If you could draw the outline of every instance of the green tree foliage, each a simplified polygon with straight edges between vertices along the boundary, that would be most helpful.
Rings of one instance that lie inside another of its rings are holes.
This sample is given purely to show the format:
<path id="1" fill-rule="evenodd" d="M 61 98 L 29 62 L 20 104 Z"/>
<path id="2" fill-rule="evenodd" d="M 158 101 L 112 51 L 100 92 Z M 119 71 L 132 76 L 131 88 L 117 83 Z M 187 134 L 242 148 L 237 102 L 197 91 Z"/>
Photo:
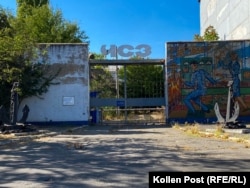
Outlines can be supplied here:
<path id="1" fill-rule="evenodd" d="M 49 4 L 49 0 L 17 0 L 18 5 L 20 6 L 24 4 L 26 4 L 30 5 L 34 7 L 40 7 L 38 6 L 48 5 Z"/>
<path id="2" fill-rule="evenodd" d="M 204 41 L 203 37 L 198 34 L 195 34 L 194 36 L 194 40 L 197 41 Z"/>
<path id="3" fill-rule="evenodd" d="M 26 0 L 22 0 L 22 3 L 19 4 L 17 11 L 16 27 L 20 28 L 20 32 L 24 33 L 28 33 L 31 38 L 37 40 L 34 42 L 41 43 L 76 43 L 85 42 L 89 43 L 88 38 L 84 31 L 81 31 L 79 27 L 76 23 L 69 22 L 64 19 L 61 10 L 55 10 L 49 7 L 49 5 L 45 3 L 42 5 L 38 4 L 41 6 L 35 7 L 31 4 L 32 5 L 23 2 Z"/>
<path id="4" fill-rule="evenodd" d="M 8 20 L 8 16 L 11 16 L 9 15 L 8 15 L 7 11 L 4 11 L 1 7 L 0 12 L 0 28 L 2 32 L 4 29 L 10 28 L 10 25 Z"/>
<path id="5" fill-rule="evenodd" d="M 120 82 L 120 95 L 124 97 L 124 88 L 125 80 L 126 78 L 127 97 L 130 98 L 138 98 L 159 97 L 163 97 L 164 95 L 164 77 L 163 70 L 164 72 L 163 66 L 157 65 L 128 65 L 125 70 L 125 67 L 121 67 L 118 74 L 119 78 L 123 82 Z M 130 58 L 130 60 L 141 60 L 142 58 L 138 56 L 135 56 Z M 125 72 L 126 70 L 126 74 L 125 76 Z"/>
<path id="6" fill-rule="evenodd" d="M 17 81 L 18 81 L 21 76 L 23 68 L 26 67 L 21 62 L 24 56 L 23 55 L 25 51 L 30 49 L 30 44 L 28 40 L 27 42 L 25 36 L 23 36 L 15 35 L 15 30 L 10 23 L 14 20 L 14 16 L 13 16 L 9 13 L 3 9 L 1 9 L 0 12 L 1 21 L 0 38 L 0 44 L 1 42 L 0 49 L 0 88 L 1 86 L 0 95 L 0 104 L 6 106 L 7 108 L 10 101 L 10 89 L 12 88 L 12 84 Z"/>
<path id="7" fill-rule="evenodd" d="M 119 91 L 119 97 L 124 97 L 124 84 L 126 79 L 127 97 L 130 98 L 134 98 L 157 97 L 164 97 L 164 80 L 163 67 L 159 65 L 126 65 L 126 77 L 125 79 L 125 66 L 120 66 L 114 67 L 112 73 L 108 67 L 109 66 L 104 66 L 96 65 L 91 67 L 90 73 L 91 77 L 90 81 L 91 91 L 95 91 L 99 92 L 99 97 L 104 98 L 109 97 L 107 98 L 117 97 L 117 91 Z M 105 57 L 99 54 L 93 54 L 92 58 L 97 59 L 104 59 Z M 130 58 L 130 60 L 138 60 L 142 58 L 135 56 Z M 116 78 L 116 70 L 118 73 L 118 78 Z"/>
<path id="8" fill-rule="evenodd" d="M 47 91 L 49 86 L 53 82 L 51 82 L 56 75 L 56 73 L 53 75 L 49 75 L 45 76 L 46 70 L 49 67 L 42 62 L 38 63 L 33 63 L 32 61 L 35 57 L 36 44 L 34 42 L 28 35 L 24 35 L 16 31 L 17 30 L 14 25 L 15 20 L 13 16 L 9 17 L 7 13 L 2 9 L 0 15 L 4 15 L 3 17 L 7 18 L 6 23 L 1 26 L 0 33 L 0 44 L 1 42 L 0 51 L 0 104 L 5 106 L 8 110 L 10 101 L 10 93 L 12 86 L 14 82 L 19 82 L 19 88 L 18 92 L 20 101 L 24 98 L 36 95 L 38 96 Z"/>
<path id="9" fill-rule="evenodd" d="M 99 97 L 104 98 L 111 98 L 116 96 L 115 80 L 114 79 L 112 76 L 111 72 L 109 71 L 107 67 L 101 66 L 95 66 L 91 68 L 90 81 L 91 79 L 90 84 L 91 91 L 94 91 L 99 93 Z"/>
<path id="10" fill-rule="evenodd" d="M 116 97 L 116 87 L 114 75 L 113 77 L 112 74 L 109 69 L 108 66 L 99 65 L 95 65 L 90 67 L 90 90 L 96 92 L 98 92 L 99 97 L 104 98 L 109 98 Z M 100 60 L 105 58 L 105 56 L 101 54 L 93 53 L 92 56 L 95 59 Z"/>
<path id="11" fill-rule="evenodd" d="M 136 98 L 157 97 L 163 97 L 164 95 L 164 80 L 163 67 L 159 65 L 127 65 L 125 70 L 124 67 L 122 67 L 119 71 L 119 79 L 123 81 L 121 82 L 120 87 L 120 93 L 123 97 L 124 95 L 124 85 L 125 71 L 126 69 L 126 75 L 127 97 L 130 98 Z"/>
<path id="12" fill-rule="evenodd" d="M 105 59 L 105 55 L 96 53 L 90 53 L 90 57 L 91 55 L 90 59 L 97 59 L 98 60 Z"/>
<path id="13" fill-rule="evenodd" d="M 56 72 L 50 75 L 47 74 L 49 66 L 46 62 L 38 62 L 34 63 L 40 49 L 38 43 L 50 43 L 57 42 L 63 43 L 86 42 L 88 38 L 85 34 L 85 32 L 80 30 L 77 24 L 66 21 L 62 16 L 62 12 L 58 10 L 54 11 L 48 4 L 49 1 L 43 0 L 18 0 L 18 11 L 16 16 L 1 7 L 0 12 L 0 89 L 0 105 L 4 105 L 8 110 L 10 99 L 10 92 L 14 82 L 19 82 L 19 87 L 18 92 L 20 101 L 26 97 L 35 96 L 39 96 L 47 91 L 50 85 L 53 84 L 53 79 L 57 76 L 58 72 Z M 45 49 L 42 53 L 46 53 Z"/>
<path id="14" fill-rule="evenodd" d="M 201 36 L 197 34 L 195 34 L 194 39 L 196 41 L 215 41 L 219 40 L 219 36 L 214 27 L 210 25 L 210 26 L 207 27 L 205 31 L 203 36 Z"/>

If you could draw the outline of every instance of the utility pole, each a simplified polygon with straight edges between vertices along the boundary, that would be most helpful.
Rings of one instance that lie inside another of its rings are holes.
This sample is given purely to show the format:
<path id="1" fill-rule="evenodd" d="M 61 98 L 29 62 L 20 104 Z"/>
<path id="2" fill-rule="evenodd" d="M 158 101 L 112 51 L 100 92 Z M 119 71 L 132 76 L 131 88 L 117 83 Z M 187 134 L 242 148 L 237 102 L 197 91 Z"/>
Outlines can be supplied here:
<path id="1" fill-rule="evenodd" d="M 116 97 L 118 101 L 119 99 L 119 83 L 118 72 L 119 68 L 117 64 L 116 66 Z M 115 50 L 116 48 L 115 53 L 116 54 L 115 57 L 117 61 L 118 59 L 117 45 L 116 47 Z M 119 106 L 117 106 L 117 108 L 116 112 L 117 116 L 120 115 L 119 110 Z"/>

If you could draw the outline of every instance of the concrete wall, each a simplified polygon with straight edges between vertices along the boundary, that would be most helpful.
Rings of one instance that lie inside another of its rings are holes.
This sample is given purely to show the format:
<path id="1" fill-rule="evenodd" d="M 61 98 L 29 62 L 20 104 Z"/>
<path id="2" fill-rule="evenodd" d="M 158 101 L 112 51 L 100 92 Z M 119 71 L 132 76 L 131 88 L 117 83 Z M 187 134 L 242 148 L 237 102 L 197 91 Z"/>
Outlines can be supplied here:
<path id="1" fill-rule="evenodd" d="M 39 56 L 38 61 L 44 61 L 49 64 L 48 74 L 53 73 L 60 69 L 60 73 L 54 81 L 59 84 L 49 86 L 49 91 L 41 96 L 28 98 L 23 101 L 20 106 L 18 115 L 18 119 L 20 119 L 22 115 L 22 109 L 25 104 L 29 105 L 30 111 L 27 121 L 33 123 L 77 123 L 84 124 L 88 122 L 89 116 L 89 75 L 88 52 L 88 44 L 40 44 L 42 50 L 46 49 L 44 54 Z"/>
<path id="2" fill-rule="evenodd" d="M 200 0 L 200 34 L 203 35 L 206 28 L 210 25 L 214 26 L 219 35 L 220 40 L 227 40 L 250 39 L 250 1 L 248 0 Z"/>

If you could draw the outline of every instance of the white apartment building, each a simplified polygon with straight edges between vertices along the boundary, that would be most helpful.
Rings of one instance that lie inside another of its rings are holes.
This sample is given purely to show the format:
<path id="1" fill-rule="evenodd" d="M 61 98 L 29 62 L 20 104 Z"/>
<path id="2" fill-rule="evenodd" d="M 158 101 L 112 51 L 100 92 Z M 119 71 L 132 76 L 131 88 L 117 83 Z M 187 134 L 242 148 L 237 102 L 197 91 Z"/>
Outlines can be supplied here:
<path id="1" fill-rule="evenodd" d="M 200 4 L 200 30 L 201 36 L 207 27 L 211 25 L 215 28 L 220 38 L 219 40 L 235 40 L 250 39 L 250 0 L 197 0 Z"/>

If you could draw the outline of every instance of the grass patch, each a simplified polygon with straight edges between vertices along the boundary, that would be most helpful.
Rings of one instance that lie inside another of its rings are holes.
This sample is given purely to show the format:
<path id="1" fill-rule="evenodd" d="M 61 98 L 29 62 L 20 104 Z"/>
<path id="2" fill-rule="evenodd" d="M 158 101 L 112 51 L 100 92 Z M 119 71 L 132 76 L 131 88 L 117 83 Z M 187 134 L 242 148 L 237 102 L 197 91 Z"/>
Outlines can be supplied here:
<path id="1" fill-rule="evenodd" d="M 226 140 L 231 140 L 235 141 L 239 143 L 244 143 L 246 144 L 246 148 L 250 148 L 250 144 L 249 135 L 235 134 L 233 135 L 226 132 L 225 131 L 223 128 L 223 126 L 219 125 L 216 128 L 213 132 L 209 132 L 205 131 L 199 123 L 195 123 L 191 124 L 187 123 L 183 124 L 174 123 L 172 127 L 178 129 L 179 129 L 190 135 L 194 135 L 196 136 L 203 137 L 216 138 Z M 232 138 L 233 136 L 233 140 Z"/>

